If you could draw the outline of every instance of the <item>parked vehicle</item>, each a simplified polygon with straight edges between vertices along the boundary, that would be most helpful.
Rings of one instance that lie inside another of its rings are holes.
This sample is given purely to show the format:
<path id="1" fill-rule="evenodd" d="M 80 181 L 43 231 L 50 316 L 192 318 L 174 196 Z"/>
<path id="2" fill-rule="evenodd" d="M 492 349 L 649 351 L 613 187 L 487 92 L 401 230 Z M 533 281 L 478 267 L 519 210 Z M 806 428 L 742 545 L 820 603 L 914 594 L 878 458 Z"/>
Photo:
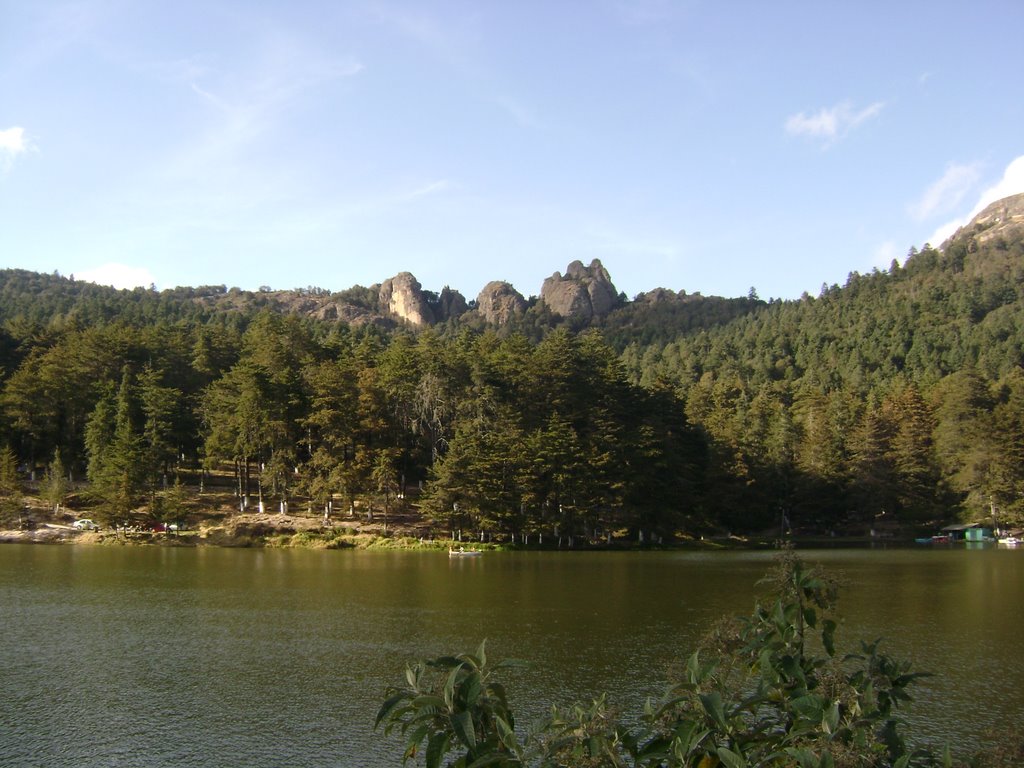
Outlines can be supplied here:
<path id="1" fill-rule="evenodd" d="M 95 531 L 99 530 L 99 526 L 92 519 L 84 518 L 75 521 L 72 525 L 75 528 L 79 530 L 90 531 Z"/>

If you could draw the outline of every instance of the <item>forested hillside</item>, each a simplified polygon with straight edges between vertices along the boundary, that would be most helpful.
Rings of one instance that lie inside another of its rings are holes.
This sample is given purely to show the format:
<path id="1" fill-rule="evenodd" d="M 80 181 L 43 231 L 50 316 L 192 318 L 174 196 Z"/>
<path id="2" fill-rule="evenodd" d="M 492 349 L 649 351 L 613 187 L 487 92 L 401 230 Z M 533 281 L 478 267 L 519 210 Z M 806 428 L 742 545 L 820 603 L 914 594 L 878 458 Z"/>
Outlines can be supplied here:
<path id="1" fill-rule="evenodd" d="M 1024 244 L 1019 224 L 993 228 L 988 221 L 965 228 L 941 250 L 912 248 L 904 265 L 864 275 L 851 273 L 844 287 L 823 285 L 819 297 L 773 303 L 726 325 L 656 345 L 632 344 L 622 357 L 632 379 L 646 386 L 670 380 L 684 401 L 688 421 L 706 432 L 712 452 L 707 483 L 717 491 L 707 499 L 711 516 L 737 526 L 757 513 L 765 523 L 783 511 L 794 525 L 827 524 L 840 519 L 867 526 L 884 518 L 905 522 L 934 519 L 955 513 L 972 520 L 996 514 L 1019 523 L 1024 506 Z M 1024 196 L 1016 196 L 1017 209 L 1024 207 Z"/>
<path id="2" fill-rule="evenodd" d="M 424 329 L 304 316 L 278 294 L 224 288 L 117 291 L 63 278 L 11 270 L 0 273 L 1 438 L 7 446 L 0 458 L 0 515 L 12 521 L 24 490 L 57 502 L 82 480 L 98 515 L 114 521 L 131 510 L 173 519 L 206 472 L 231 472 L 240 498 L 360 511 L 412 505 L 444 529 L 484 530 L 509 536 L 653 538 L 686 532 L 779 530 L 855 532 L 998 515 L 1003 524 L 1024 518 L 1024 240 L 1015 229 L 973 225 L 940 250 L 912 251 L 903 266 L 858 276 L 796 301 L 703 298 L 659 291 L 637 297 L 586 329 L 532 305 L 519 325 L 489 327 L 478 319 Z M 356 288 L 346 293 L 372 309 L 372 290 Z"/>

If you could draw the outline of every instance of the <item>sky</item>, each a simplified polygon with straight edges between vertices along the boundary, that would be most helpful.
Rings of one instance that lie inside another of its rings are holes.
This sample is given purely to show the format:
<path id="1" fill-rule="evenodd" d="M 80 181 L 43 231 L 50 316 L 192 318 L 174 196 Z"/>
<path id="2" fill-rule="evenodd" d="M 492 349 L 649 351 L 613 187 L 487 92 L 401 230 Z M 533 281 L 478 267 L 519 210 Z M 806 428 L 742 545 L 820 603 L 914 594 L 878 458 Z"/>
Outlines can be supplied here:
<path id="1" fill-rule="evenodd" d="M 344 290 L 411 271 L 427 291 L 453 287 L 472 300 L 490 280 L 507 280 L 526 296 L 539 294 L 543 280 L 575 260 L 599 259 L 628 298 L 657 287 L 709 295 L 791 298 L 904 259 L 911 246 L 936 245 L 989 201 L 1024 190 L 1024 4 L 1020 0 L 788 1 L 551 0 L 399 1 L 145 0 L 0 0 L 0 264 L 124 287 L 198 285 Z"/>

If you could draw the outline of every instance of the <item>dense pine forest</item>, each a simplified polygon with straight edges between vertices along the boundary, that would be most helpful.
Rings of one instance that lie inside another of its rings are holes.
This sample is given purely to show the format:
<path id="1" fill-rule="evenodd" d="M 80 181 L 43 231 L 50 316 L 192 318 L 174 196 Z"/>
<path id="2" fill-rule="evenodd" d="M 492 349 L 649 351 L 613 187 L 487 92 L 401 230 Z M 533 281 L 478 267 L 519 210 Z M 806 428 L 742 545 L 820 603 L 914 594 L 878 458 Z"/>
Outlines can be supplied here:
<path id="1" fill-rule="evenodd" d="M 483 531 L 519 542 L 536 537 L 665 541 L 681 533 L 763 532 L 837 534 L 916 530 L 959 519 L 1019 526 L 1024 520 L 1024 244 L 1019 229 L 971 225 L 938 250 L 926 245 L 887 270 L 858 275 L 792 302 L 757 298 L 689 300 L 643 295 L 588 323 L 562 318 L 535 300 L 517 320 L 500 326 L 454 319 L 428 327 L 319 318 L 291 311 L 270 294 L 215 287 L 120 291 L 62 277 L 11 270 L 0 271 L 0 528 L 16 524 L 28 492 L 58 508 L 72 491 L 87 497 L 95 517 L 113 523 L 131 512 L 160 520 L 180 519 L 188 503 L 211 481 L 230 482 L 240 507 L 364 513 L 417 510 L 441 531 Z M 356 287 L 344 295 L 373 309 L 374 290 Z"/>

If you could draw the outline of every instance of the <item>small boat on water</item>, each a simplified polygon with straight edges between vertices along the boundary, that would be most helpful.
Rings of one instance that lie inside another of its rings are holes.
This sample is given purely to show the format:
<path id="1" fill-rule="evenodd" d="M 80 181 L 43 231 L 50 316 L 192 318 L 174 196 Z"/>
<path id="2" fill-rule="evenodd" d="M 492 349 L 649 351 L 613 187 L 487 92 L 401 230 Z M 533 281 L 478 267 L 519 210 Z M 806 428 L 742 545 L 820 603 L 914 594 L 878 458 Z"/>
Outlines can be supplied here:
<path id="1" fill-rule="evenodd" d="M 999 545 L 1000 544 L 1006 546 L 1017 546 L 1022 543 L 1021 539 L 1015 536 L 1009 536 L 997 539 Z"/>
<path id="2" fill-rule="evenodd" d="M 453 548 L 449 549 L 449 558 L 464 557 L 473 557 L 480 556 L 482 552 L 475 550 L 467 550 L 461 547 L 457 549 Z"/>
<path id="3" fill-rule="evenodd" d="M 935 544 L 946 544 L 951 542 L 953 540 L 947 535 L 934 535 L 936 536 L 915 538 L 915 543 L 928 545 Z"/>

